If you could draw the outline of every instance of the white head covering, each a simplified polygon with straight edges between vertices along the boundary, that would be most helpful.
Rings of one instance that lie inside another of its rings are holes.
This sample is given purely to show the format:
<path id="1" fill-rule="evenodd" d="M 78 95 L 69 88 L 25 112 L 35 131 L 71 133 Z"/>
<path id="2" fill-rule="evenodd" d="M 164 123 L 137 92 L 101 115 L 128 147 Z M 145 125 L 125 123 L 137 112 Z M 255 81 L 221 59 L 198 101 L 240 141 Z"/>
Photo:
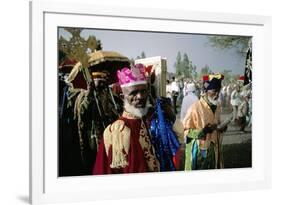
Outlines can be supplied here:
<path id="1" fill-rule="evenodd" d="M 183 120 L 186 115 L 186 112 L 187 114 L 189 108 L 190 108 L 192 104 L 198 100 L 198 97 L 192 92 L 196 91 L 196 87 L 194 83 L 188 83 L 186 86 L 186 94 L 183 99 L 181 107 L 180 119 Z"/>
<path id="2" fill-rule="evenodd" d="M 196 91 L 196 88 L 194 83 L 188 83 L 186 86 L 186 92 L 192 92 Z"/>

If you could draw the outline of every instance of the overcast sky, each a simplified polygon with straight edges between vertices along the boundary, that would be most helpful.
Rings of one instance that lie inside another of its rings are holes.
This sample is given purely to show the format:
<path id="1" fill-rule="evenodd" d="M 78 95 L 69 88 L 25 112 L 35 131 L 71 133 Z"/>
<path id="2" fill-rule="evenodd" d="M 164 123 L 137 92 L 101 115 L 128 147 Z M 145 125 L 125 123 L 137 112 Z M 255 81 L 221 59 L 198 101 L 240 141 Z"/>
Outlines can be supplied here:
<path id="1" fill-rule="evenodd" d="M 141 55 L 141 51 L 145 52 L 146 57 L 160 56 L 167 59 L 168 71 L 171 72 L 175 72 L 174 64 L 179 50 L 182 54 L 186 53 L 191 61 L 197 68 L 197 72 L 200 72 L 201 68 L 209 64 L 210 69 L 215 72 L 220 72 L 225 69 L 232 70 L 232 74 L 237 74 L 244 75 L 244 70 L 245 58 L 240 55 L 236 48 L 226 50 L 221 50 L 210 46 L 208 39 L 208 35 L 163 33 L 142 32 L 136 31 L 123 31 L 103 30 L 85 29 L 81 32 L 81 36 L 87 39 L 89 35 L 94 35 L 97 39 L 101 40 L 103 50 L 112 51 L 116 51 L 126 56 L 130 59 Z M 72 36 L 69 33 L 63 29 L 59 29 L 59 34 L 68 39 Z"/>

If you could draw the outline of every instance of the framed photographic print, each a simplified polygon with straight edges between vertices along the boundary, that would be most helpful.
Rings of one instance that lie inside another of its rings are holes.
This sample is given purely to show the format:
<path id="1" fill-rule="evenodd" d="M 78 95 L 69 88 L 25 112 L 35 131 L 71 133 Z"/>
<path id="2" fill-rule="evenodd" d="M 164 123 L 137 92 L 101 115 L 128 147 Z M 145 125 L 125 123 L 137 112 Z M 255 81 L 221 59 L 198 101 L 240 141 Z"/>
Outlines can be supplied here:
<path id="1" fill-rule="evenodd" d="M 271 187 L 271 123 L 271 112 L 267 108 L 271 102 L 271 21 L 270 17 L 246 15 L 152 9 L 145 9 L 118 7 L 108 7 L 97 5 L 39 2 L 30 2 L 30 41 L 31 45 L 30 90 L 31 94 L 30 103 L 31 110 L 30 121 L 30 200 L 32 204 L 124 198 L 244 190 Z"/>

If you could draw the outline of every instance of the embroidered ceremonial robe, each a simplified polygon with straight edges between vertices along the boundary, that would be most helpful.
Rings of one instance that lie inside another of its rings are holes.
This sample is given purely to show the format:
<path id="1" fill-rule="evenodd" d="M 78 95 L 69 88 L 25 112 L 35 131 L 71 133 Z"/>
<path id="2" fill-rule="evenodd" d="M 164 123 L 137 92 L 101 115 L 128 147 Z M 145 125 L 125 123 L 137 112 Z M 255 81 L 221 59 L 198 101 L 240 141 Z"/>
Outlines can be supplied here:
<path id="1" fill-rule="evenodd" d="M 193 104 L 190 108 L 184 119 L 183 118 L 184 133 L 186 137 L 186 146 L 185 153 L 186 151 L 185 160 L 185 170 L 206 169 L 223 168 L 222 143 L 222 137 L 221 133 L 216 130 L 211 133 L 207 134 L 202 134 L 202 130 L 208 123 L 213 124 L 220 124 L 220 105 L 216 106 L 215 112 L 212 110 L 205 97 L 201 97 L 198 101 Z"/>
<path id="2" fill-rule="evenodd" d="M 93 169 L 93 174 L 98 175 L 104 174 L 123 173 L 131 173 L 150 172 L 159 171 L 159 163 L 155 155 L 155 151 L 151 143 L 148 130 L 149 125 L 149 121 L 147 118 L 143 118 L 143 119 L 135 117 L 129 113 L 124 111 L 121 117 L 116 121 L 108 126 L 104 132 L 102 141 L 99 146 L 95 165 Z"/>
<path id="3" fill-rule="evenodd" d="M 80 161 L 83 166 L 80 170 L 80 175 L 88 175 L 92 174 L 92 167 L 95 162 L 99 142 L 102 137 L 105 127 L 111 123 L 118 119 L 118 110 L 116 110 L 109 94 L 106 90 L 99 91 L 98 93 L 97 102 L 89 90 L 81 90 L 80 94 L 77 97 L 75 103 L 74 116 L 77 122 L 78 131 L 78 135 L 80 154 Z M 99 109 L 103 115 L 104 116 L 99 116 Z M 118 109 L 121 105 L 117 104 Z M 99 102 L 103 102 L 102 104 Z"/>

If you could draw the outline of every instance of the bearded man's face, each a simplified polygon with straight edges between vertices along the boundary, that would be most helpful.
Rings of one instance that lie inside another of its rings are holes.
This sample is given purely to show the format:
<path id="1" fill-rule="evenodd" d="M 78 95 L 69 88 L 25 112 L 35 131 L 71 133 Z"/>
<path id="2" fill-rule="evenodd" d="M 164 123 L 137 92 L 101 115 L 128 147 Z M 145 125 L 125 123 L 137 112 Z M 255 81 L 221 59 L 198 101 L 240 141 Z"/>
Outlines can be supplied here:
<path id="1" fill-rule="evenodd" d="M 136 85 L 128 87 L 126 87 L 122 88 L 122 89 L 124 96 L 125 100 L 127 100 L 127 101 L 130 105 L 135 107 L 136 108 L 145 108 L 147 102 L 148 96 L 148 89 L 146 84 L 139 84 L 141 85 Z"/>
<path id="2" fill-rule="evenodd" d="M 212 89 L 214 90 L 209 90 L 207 91 L 207 95 L 209 102 L 210 102 L 215 105 L 217 104 L 218 99 L 220 91 L 220 89 Z"/>
<path id="3" fill-rule="evenodd" d="M 148 110 L 148 105 L 149 107 L 148 100 L 148 94 L 147 85 L 134 85 L 136 86 L 132 86 L 123 88 L 122 89 L 124 96 L 124 109 L 128 112 L 132 114 L 137 117 L 141 118 L 147 114 Z"/>

